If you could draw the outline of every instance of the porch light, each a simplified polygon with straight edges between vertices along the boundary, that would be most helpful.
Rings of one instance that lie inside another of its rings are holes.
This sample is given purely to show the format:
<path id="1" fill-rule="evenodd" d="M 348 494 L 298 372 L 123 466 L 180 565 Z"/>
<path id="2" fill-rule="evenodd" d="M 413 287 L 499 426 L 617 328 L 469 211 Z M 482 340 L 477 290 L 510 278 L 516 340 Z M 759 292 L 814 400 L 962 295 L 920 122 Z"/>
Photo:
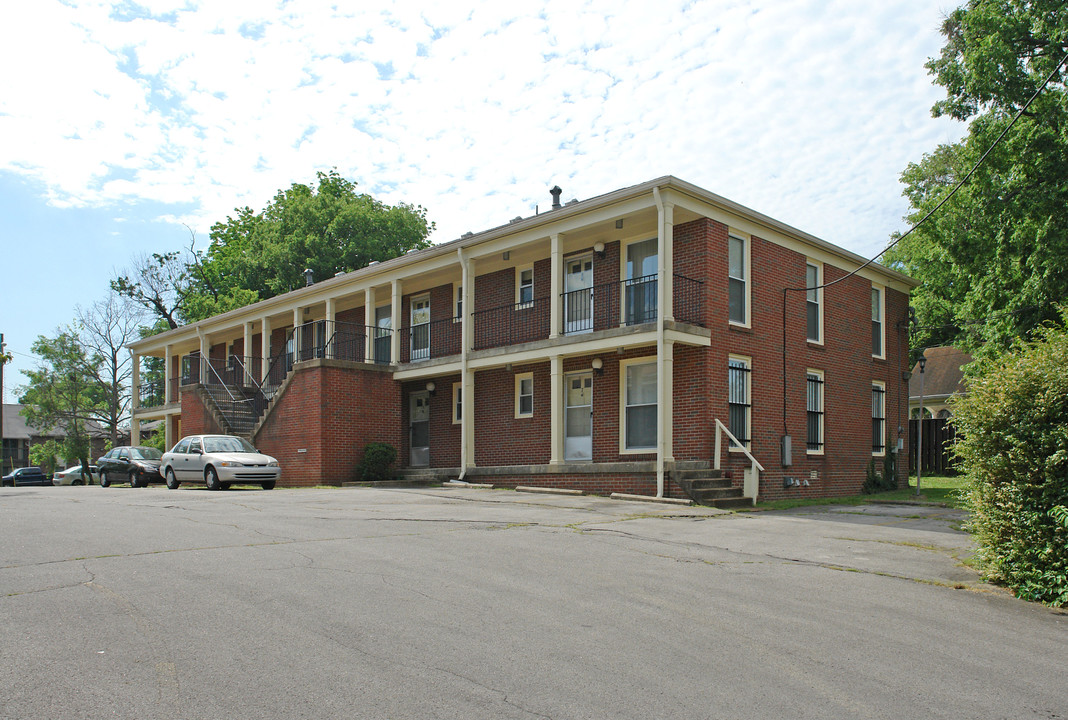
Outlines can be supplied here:
<path id="1" fill-rule="evenodd" d="M 603 259 L 605 256 L 605 246 L 603 242 L 597 242 L 593 248 L 595 253 L 599 259 Z"/>
<path id="2" fill-rule="evenodd" d="M 434 395 L 436 391 L 436 384 L 432 381 L 426 383 L 426 390 L 432 395 Z"/>
<path id="3" fill-rule="evenodd" d="M 592 361 L 591 366 L 595 373 L 599 375 L 603 375 L 603 361 L 599 358 L 594 358 Z"/>

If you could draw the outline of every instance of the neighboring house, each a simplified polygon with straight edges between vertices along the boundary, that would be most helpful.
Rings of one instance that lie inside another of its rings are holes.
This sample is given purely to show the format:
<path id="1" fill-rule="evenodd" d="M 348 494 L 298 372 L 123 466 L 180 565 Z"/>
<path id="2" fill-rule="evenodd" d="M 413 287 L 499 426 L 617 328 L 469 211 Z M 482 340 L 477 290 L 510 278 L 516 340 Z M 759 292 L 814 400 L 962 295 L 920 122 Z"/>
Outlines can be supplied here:
<path id="1" fill-rule="evenodd" d="M 42 431 L 29 425 L 21 412 L 24 406 L 20 404 L 3 404 L 3 417 L 2 464 L 5 473 L 13 469 L 30 465 L 29 452 L 31 446 L 51 440 L 61 441 L 64 437 L 63 433 L 57 429 Z M 107 433 L 98 425 L 92 422 L 89 429 L 91 442 L 91 453 L 102 451 Z M 93 460 L 98 455 L 93 454 Z"/>
<path id="2" fill-rule="evenodd" d="M 682 497 L 717 461 L 746 496 L 846 495 L 859 492 L 870 460 L 894 449 L 906 419 L 907 308 L 912 279 L 876 264 L 862 268 L 864 258 L 671 176 L 563 206 L 554 187 L 552 209 L 493 229 L 317 282 L 307 287 L 130 344 L 135 361 L 132 442 L 146 421 L 165 420 L 168 447 L 183 435 L 217 431 L 240 434 L 280 460 L 286 485 L 338 484 L 354 479 L 365 444 L 378 440 L 397 447 L 400 474 L 519 485 Z M 137 369 L 143 356 L 163 357 L 166 380 L 141 383 Z M 787 293 L 784 320 L 784 289 L 838 281 L 827 289 Z M 732 431 L 743 447 L 732 447 L 717 422 Z M 784 431 L 791 439 L 789 459 L 780 449 Z"/>
<path id="3" fill-rule="evenodd" d="M 918 361 L 913 367 L 909 385 L 909 418 L 919 418 L 921 382 L 922 381 L 924 417 L 943 419 L 949 419 L 952 415 L 952 399 L 966 392 L 964 373 L 964 367 L 972 362 L 972 356 L 954 347 L 934 347 L 923 350 L 926 361 L 922 379 Z"/>

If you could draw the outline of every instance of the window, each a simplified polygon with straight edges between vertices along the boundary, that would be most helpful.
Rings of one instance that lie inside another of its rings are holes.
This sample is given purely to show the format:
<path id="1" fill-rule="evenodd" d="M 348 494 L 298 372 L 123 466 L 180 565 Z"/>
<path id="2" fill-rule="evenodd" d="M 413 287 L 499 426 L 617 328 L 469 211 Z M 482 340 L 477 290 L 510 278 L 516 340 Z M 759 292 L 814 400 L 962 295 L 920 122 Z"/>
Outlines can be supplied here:
<path id="1" fill-rule="evenodd" d="M 746 241 L 738 237 L 729 236 L 728 243 L 729 247 L 728 258 L 729 290 L 729 322 L 739 324 L 747 324 L 748 319 L 747 298 L 747 272 Z"/>
<path id="2" fill-rule="evenodd" d="M 524 373 L 515 375 L 515 395 L 516 399 L 515 410 L 515 417 L 520 418 L 533 417 L 533 377 L 532 373 Z"/>
<path id="3" fill-rule="evenodd" d="M 884 356 L 883 341 L 883 295 L 880 288 L 873 287 L 871 291 L 872 342 L 872 355 L 880 358 Z"/>
<path id="4" fill-rule="evenodd" d="M 728 381 L 729 429 L 731 433 L 744 447 L 748 448 L 750 441 L 750 412 L 751 408 L 749 374 L 750 376 L 749 360 L 737 357 L 730 357 L 728 364 Z M 732 440 L 729 447 L 734 448 L 739 447 Z"/>
<path id="5" fill-rule="evenodd" d="M 807 340 L 818 343 L 822 342 L 821 323 L 821 299 L 822 289 L 818 289 L 822 282 L 822 266 L 809 262 L 806 267 L 806 288 L 818 288 L 807 290 L 806 295 L 807 329 Z"/>
<path id="6" fill-rule="evenodd" d="M 411 361 L 430 358 L 430 296 L 411 299 L 410 357 Z"/>
<path id="7" fill-rule="evenodd" d="M 462 382 L 457 382 L 452 384 L 453 410 L 452 424 L 458 424 L 462 422 Z"/>
<path id="8" fill-rule="evenodd" d="M 812 453 L 822 453 L 824 446 L 824 394 L 823 390 L 824 382 L 823 372 L 808 370 L 806 384 L 807 392 L 807 399 L 806 403 L 807 413 L 807 452 Z"/>
<path id="9" fill-rule="evenodd" d="M 453 319 L 454 322 L 461 322 L 463 314 L 462 312 L 463 296 L 463 290 L 462 285 L 456 284 L 454 287 L 454 303 L 455 313 Z"/>
<path id="10" fill-rule="evenodd" d="M 624 364 L 624 370 L 622 374 L 624 411 L 623 425 L 624 431 L 623 446 L 625 450 L 655 450 L 657 435 L 657 370 L 655 362 Z"/>
<path id="11" fill-rule="evenodd" d="M 883 455 L 885 451 L 885 384 L 874 380 L 872 386 L 872 451 L 874 455 Z"/>
<path id="12" fill-rule="evenodd" d="M 523 307 L 528 307 L 533 301 L 534 290 L 533 277 L 533 267 L 517 268 L 517 304 Z"/>
<path id="13" fill-rule="evenodd" d="M 658 242 L 657 237 L 643 241 L 629 244 L 626 251 L 625 278 L 624 324 L 631 325 L 655 321 L 658 307 L 657 292 L 658 252 Z"/>

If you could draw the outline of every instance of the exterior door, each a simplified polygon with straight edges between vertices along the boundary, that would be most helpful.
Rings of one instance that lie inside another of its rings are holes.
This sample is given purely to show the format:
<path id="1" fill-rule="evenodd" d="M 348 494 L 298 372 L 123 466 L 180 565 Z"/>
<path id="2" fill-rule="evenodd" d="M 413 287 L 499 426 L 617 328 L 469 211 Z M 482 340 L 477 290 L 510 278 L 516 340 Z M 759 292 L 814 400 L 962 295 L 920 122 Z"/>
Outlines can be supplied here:
<path id="1" fill-rule="evenodd" d="M 391 360 L 392 311 L 391 304 L 375 308 L 374 353 L 374 359 L 376 363 L 389 364 Z"/>
<path id="2" fill-rule="evenodd" d="M 426 297 L 413 299 L 411 303 L 411 349 L 410 360 L 426 359 L 430 357 L 430 298 Z"/>
<path id="3" fill-rule="evenodd" d="M 567 260 L 565 268 L 564 321 L 564 333 L 589 332 L 593 330 L 593 280 L 592 257 L 588 256 L 582 258 Z"/>
<path id="4" fill-rule="evenodd" d="M 411 393 L 409 401 L 410 435 L 410 467 L 429 467 L 429 393 L 424 391 Z"/>
<path id="5" fill-rule="evenodd" d="M 592 460 L 592 373 L 580 373 L 566 376 L 565 421 L 565 442 L 564 455 L 565 461 L 585 461 Z"/>

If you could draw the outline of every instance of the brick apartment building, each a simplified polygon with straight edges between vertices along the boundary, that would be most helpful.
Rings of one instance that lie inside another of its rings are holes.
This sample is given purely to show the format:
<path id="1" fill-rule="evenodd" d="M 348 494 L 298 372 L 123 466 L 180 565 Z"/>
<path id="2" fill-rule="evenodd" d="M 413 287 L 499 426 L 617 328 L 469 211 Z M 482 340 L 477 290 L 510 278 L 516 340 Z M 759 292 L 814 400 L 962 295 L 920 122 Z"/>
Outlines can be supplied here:
<path id="1" fill-rule="evenodd" d="M 481 482 L 682 497 L 715 466 L 749 499 L 858 493 L 870 461 L 896 451 L 908 416 L 906 308 L 913 280 L 876 264 L 861 268 L 864 258 L 671 176 L 564 206 L 555 187 L 551 210 L 327 280 L 131 344 L 136 368 L 144 356 L 163 358 L 166 381 L 141 382 L 135 372 L 134 442 L 144 421 L 163 420 L 169 447 L 183 434 L 225 432 L 244 435 L 281 462 L 284 485 L 339 484 L 353 479 L 367 442 L 388 442 L 398 449 L 399 473 Z M 823 289 L 787 293 L 783 290 L 837 282 Z"/>

